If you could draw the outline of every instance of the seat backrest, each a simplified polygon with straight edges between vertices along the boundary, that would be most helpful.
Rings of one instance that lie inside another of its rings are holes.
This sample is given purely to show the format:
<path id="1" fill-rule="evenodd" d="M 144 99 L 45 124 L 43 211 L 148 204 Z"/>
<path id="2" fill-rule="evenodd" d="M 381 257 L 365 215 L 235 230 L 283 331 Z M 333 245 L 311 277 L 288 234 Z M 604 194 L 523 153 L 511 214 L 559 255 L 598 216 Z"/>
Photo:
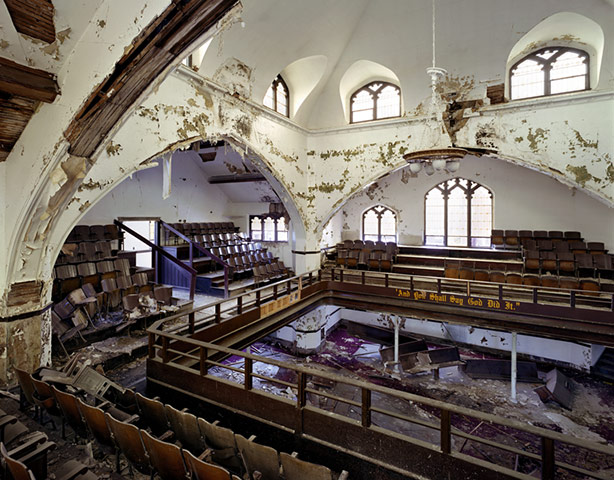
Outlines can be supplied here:
<path id="1" fill-rule="evenodd" d="M 8 469 L 14 480 L 30 480 L 34 478 L 29 469 L 21 462 L 15 459 L 10 457 L 3 443 L 0 443 L 0 452 L 5 463 Z"/>
<path id="2" fill-rule="evenodd" d="M 101 281 L 102 289 L 105 292 L 111 292 L 118 289 L 116 279 L 112 278 L 107 278 L 109 279 L 104 279 Z"/>
<path id="3" fill-rule="evenodd" d="M 151 474 L 151 464 L 143 444 L 139 430 L 135 425 L 130 424 L 117 420 L 107 413 L 105 413 L 105 418 L 112 434 L 113 440 L 124 455 L 133 466 L 140 472 L 146 474 Z"/>
<path id="4" fill-rule="evenodd" d="M 64 418 L 79 437 L 86 438 L 87 426 L 82 416 L 78 406 L 76 397 L 69 393 L 59 390 L 52 385 L 51 388 Z"/>
<path id="5" fill-rule="evenodd" d="M 126 258 L 119 258 L 115 260 L 114 259 L 114 264 L 115 270 L 119 271 L 119 275 L 130 277 L 131 272 L 130 271 L 130 261 Z"/>
<path id="6" fill-rule="evenodd" d="M 196 454 L 202 453 L 206 448 L 206 444 L 199 427 L 198 420 L 196 416 L 187 412 L 180 411 L 169 405 L 165 405 L 166 416 L 177 439 L 181 443 L 182 447 Z"/>
<path id="7" fill-rule="evenodd" d="M 35 390 L 30 373 L 27 372 L 16 367 L 13 368 L 15 372 L 22 392 L 25 398 L 31 405 L 35 405 L 33 394 Z"/>
<path id="8" fill-rule="evenodd" d="M 139 294 L 131 294 L 127 295 L 122 296 L 122 305 L 125 310 L 127 310 L 131 311 L 135 309 L 139 306 L 140 302 L 139 301 Z"/>
<path id="9" fill-rule="evenodd" d="M 87 425 L 89 430 L 95 439 L 101 444 L 107 446 L 114 446 L 114 444 L 110 430 L 105 418 L 105 414 L 103 410 L 97 407 L 88 404 L 84 402 L 79 398 L 77 398 L 77 405 Z"/>
<path id="10" fill-rule="evenodd" d="M 81 288 L 77 288 L 69 293 L 68 297 L 67 297 L 70 302 L 75 306 L 82 302 L 86 299 L 86 295 L 85 294 Z"/>
<path id="11" fill-rule="evenodd" d="M 75 309 L 74 305 L 70 302 L 67 297 L 54 305 L 53 309 L 56 314 L 62 319 L 67 319 L 71 317 Z"/>
<path id="12" fill-rule="evenodd" d="M 205 462 L 193 455 L 188 450 L 183 450 L 183 454 L 191 479 L 196 480 L 231 480 L 231 474 L 222 467 Z"/>
<path id="13" fill-rule="evenodd" d="M 173 444 L 161 441 L 153 437 L 145 430 L 141 430 L 140 433 L 152 466 L 154 469 L 163 480 L 173 480 L 186 479 L 188 474 L 180 448 Z"/>
<path id="14" fill-rule="evenodd" d="M 247 439 L 241 435 L 235 435 L 236 444 L 239 452 L 242 457 L 250 475 L 255 471 L 259 471 L 265 479 L 278 479 L 280 474 L 280 465 L 277 451 L 273 448 L 259 444 L 253 441 Z"/>
<path id="15" fill-rule="evenodd" d="M 148 284 L 148 278 L 146 273 L 142 272 L 138 273 L 137 273 L 132 276 L 133 283 L 139 286 L 143 286 Z"/>
<path id="16" fill-rule="evenodd" d="M 300 460 L 296 457 L 281 451 L 280 456 L 285 480 L 302 480 L 306 479 L 313 480 L 332 480 L 332 473 L 327 467 Z"/>
<path id="17" fill-rule="evenodd" d="M 117 287 L 121 289 L 127 289 L 133 286 L 132 280 L 130 276 L 126 276 L 122 274 L 117 277 L 116 280 Z"/>
<path id="18" fill-rule="evenodd" d="M 140 415 L 144 422 L 156 436 L 160 436 L 170 429 L 170 425 L 166 415 L 165 407 L 163 403 L 157 400 L 148 398 L 136 392 L 136 400 Z"/>
<path id="19" fill-rule="evenodd" d="M 198 421 L 200 432 L 204 436 L 206 444 L 208 447 L 216 449 L 224 449 L 231 448 L 236 450 L 236 446 L 235 437 L 233 431 L 227 428 L 222 427 L 208 422 L 199 416 Z"/>
<path id="20" fill-rule="evenodd" d="M 119 231 L 118 227 L 114 224 L 108 224 L 104 226 L 105 230 L 105 238 L 112 240 L 118 239 L 119 237 Z"/>
<path id="21" fill-rule="evenodd" d="M 169 286 L 163 286 L 159 287 L 154 287 L 154 297 L 157 301 L 162 303 L 165 305 L 170 305 L 172 300 L 172 294 L 173 288 Z"/>

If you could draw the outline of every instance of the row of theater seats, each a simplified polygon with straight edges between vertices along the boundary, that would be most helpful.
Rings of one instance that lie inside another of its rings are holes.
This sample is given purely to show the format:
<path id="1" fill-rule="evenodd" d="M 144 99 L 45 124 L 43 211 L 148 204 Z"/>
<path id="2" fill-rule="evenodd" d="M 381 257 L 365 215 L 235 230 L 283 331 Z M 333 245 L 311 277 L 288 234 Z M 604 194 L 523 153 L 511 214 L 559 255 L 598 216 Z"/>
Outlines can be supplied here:
<path id="1" fill-rule="evenodd" d="M 54 283 L 52 296 L 54 301 L 65 296 L 69 292 L 85 284 L 89 283 L 93 285 L 96 290 L 100 290 L 102 280 L 109 279 L 115 279 L 118 277 L 130 277 L 136 274 L 138 269 L 131 267 L 129 260 L 125 258 L 116 258 L 91 262 L 86 262 L 76 265 L 72 264 L 64 265 L 57 265 L 53 270 Z M 142 281 L 143 275 L 148 276 L 143 272 L 138 272 L 140 274 L 132 281 Z"/>
<path id="2" fill-rule="evenodd" d="M 31 480 L 48 478 L 48 453 L 56 448 L 57 443 L 49 441 L 45 433 L 38 431 L 31 431 L 13 415 L 8 415 L 0 409 L 0 453 L 2 478 L 12 478 L 16 480 Z M 64 460 L 62 466 L 52 474 L 56 480 L 94 480 L 99 478 L 83 464 L 75 460 Z"/>
<path id="3" fill-rule="evenodd" d="M 574 231 L 552 231 L 530 230 L 509 230 L 493 229 L 491 233 L 491 245 L 495 247 L 505 247 L 516 248 L 524 243 L 528 240 L 537 241 L 541 240 L 560 241 L 582 241 L 583 239 L 580 232 Z"/>
<path id="4" fill-rule="evenodd" d="M 56 261 L 55 265 L 77 264 L 85 262 L 90 262 L 108 259 L 113 259 L 117 257 L 117 250 L 113 248 L 112 241 L 108 240 L 101 240 L 103 241 L 74 243 L 65 243 Z"/>
<path id="5" fill-rule="evenodd" d="M 290 278 L 291 272 L 284 264 L 282 261 L 277 261 L 269 264 L 265 264 L 254 266 L 251 271 L 256 286 L 260 286 L 268 282 L 275 282 L 286 278 Z"/>
<path id="6" fill-rule="evenodd" d="M 341 266 L 345 266 L 351 268 L 385 271 L 391 271 L 393 264 L 393 258 L 392 254 L 378 250 L 372 250 L 370 251 L 366 249 L 360 250 L 353 250 L 337 249 L 336 265 Z"/>
<path id="7" fill-rule="evenodd" d="M 117 331 L 124 330 L 149 314 L 157 313 L 161 307 L 180 307 L 183 303 L 172 296 L 172 287 L 150 283 L 146 275 L 141 273 L 133 275 L 134 281 L 129 277 L 119 277 L 115 279 L 103 279 L 101 292 L 95 290 L 92 284 L 87 283 L 72 291 L 64 298 L 53 306 L 51 315 L 52 319 L 53 334 L 67 354 L 64 342 L 78 335 L 84 342 L 81 332 L 89 327 L 97 328 L 95 321 L 97 317 L 108 316 L 110 311 L 121 311 L 122 323 L 115 325 Z"/>
<path id="8" fill-rule="evenodd" d="M 364 241 L 362 240 L 345 240 L 345 241 L 336 245 L 337 250 L 345 250 L 350 251 L 354 250 L 359 251 L 367 250 L 368 251 L 378 251 L 387 253 L 395 258 L 399 251 L 396 242 L 384 242 L 380 241 L 376 242 L 369 240 Z"/>
<path id="9" fill-rule="evenodd" d="M 541 272 L 555 272 L 559 275 L 573 275 L 579 277 L 586 277 L 612 279 L 614 275 L 613 262 L 612 255 L 604 253 L 576 253 L 561 251 L 537 250 L 524 250 L 524 261 L 525 271 Z"/>
<path id="10" fill-rule="evenodd" d="M 445 266 L 445 277 L 455 279 L 469 280 L 530 286 L 537 286 L 575 290 L 596 291 L 600 290 L 599 283 L 592 279 L 580 279 L 573 277 L 546 275 L 523 274 L 514 272 L 489 271 L 467 267 L 461 267 L 450 265 Z"/>
<path id="11" fill-rule="evenodd" d="M 276 480 L 332 480 L 332 472 L 326 467 L 299 460 L 296 454 L 278 453 L 275 449 L 255 442 L 255 437 L 246 438 L 228 429 L 182 410 L 127 390 L 121 395 L 125 400 L 123 410 L 109 407 L 108 401 L 97 407 L 85 400 L 78 391 L 75 395 L 40 381 L 26 372 L 18 371 L 18 379 L 26 401 L 45 410 L 50 416 L 61 416 L 64 435 L 64 424 L 69 425 L 76 436 L 88 440 L 95 440 L 101 449 L 111 449 L 116 454 L 116 469 L 120 474 L 120 454 L 125 457 L 131 469 L 152 477 L 156 474 L 165 480 L 183 479 L 206 480 L 216 479 L 240 480 L 239 475 L 252 479 L 258 478 Z M 344 471 L 338 479 L 344 480 L 349 475 Z"/>
<path id="12" fill-rule="evenodd" d="M 115 224 L 108 224 L 106 225 L 93 225 L 89 226 L 85 225 L 78 225 L 74 227 L 65 242 L 66 243 L 93 242 L 105 240 L 118 240 L 120 237 L 120 232 L 118 228 Z"/>
<path id="13" fill-rule="evenodd" d="M 237 241 L 237 234 L 238 228 L 231 222 L 201 222 L 197 223 L 173 223 L 169 225 L 182 234 L 195 241 L 200 241 L 206 239 L 207 242 L 214 242 L 225 245 L 231 243 L 220 243 L 223 242 L 233 242 Z M 162 228 L 162 234 L 164 245 L 175 245 L 184 243 L 185 241 L 166 228 Z M 205 238 L 197 239 L 194 236 L 201 236 Z"/>

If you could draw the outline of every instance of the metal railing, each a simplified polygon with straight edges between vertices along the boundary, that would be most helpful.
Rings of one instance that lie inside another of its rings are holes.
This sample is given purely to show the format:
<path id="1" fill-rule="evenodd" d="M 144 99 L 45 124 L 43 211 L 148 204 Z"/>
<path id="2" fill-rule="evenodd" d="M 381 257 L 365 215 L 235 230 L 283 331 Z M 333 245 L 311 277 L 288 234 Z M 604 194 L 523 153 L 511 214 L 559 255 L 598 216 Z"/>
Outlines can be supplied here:
<path id="1" fill-rule="evenodd" d="M 166 229 L 183 240 L 188 245 L 189 251 L 189 263 L 190 267 L 194 268 L 194 249 L 202 253 L 209 258 L 222 267 L 224 272 L 224 297 L 227 298 L 229 294 L 229 278 L 230 266 L 223 260 L 198 243 L 194 241 L 164 221 L 160 220 L 159 224 L 162 228 Z"/>

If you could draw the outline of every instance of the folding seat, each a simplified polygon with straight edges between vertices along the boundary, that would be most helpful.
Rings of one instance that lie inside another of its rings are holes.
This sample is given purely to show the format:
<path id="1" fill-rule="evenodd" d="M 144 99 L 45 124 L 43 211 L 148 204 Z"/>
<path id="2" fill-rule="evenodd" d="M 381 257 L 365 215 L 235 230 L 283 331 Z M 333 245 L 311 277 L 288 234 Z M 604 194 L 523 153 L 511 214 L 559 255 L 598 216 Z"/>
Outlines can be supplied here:
<path id="1" fill-rule="evenodd" d="M 200 417 L 198 419 L 200 431 L 204 438 L 208 449 L 212 449 L 212 460 L 216 463 L 228 468 L 235 470 L 240 464 L 237 454 L 237 450 L 235 436 L 232 430 L 219 426 L 217 422 L 211 423 Z"/>
<path id="2" fill-rule="evenodd" d="M 505 275 L 506 283 L 511 284 L 521 285 L 522 283 L 522 277 L 520 274 L 516 273 L 508 273 Z"/>
<path id="3" fill-rule="evenodd" d="M 149 458 L 142 441 L 139 430 L 136 426 L 116 419 L 106 412 L 105 417 L 113 438 L 120 451 L 129 462 L 130 469 L 134 468 L 144 475 L 152 475 L 153 471 Z"/>
<path id="4" fill-rule="evenodd" d="M 261 473 L 263 479 L 280 479 L 280 463 L 277 451 L 273 448 L 259 444 L 254 441 L 255 437 L 253 436 L 247 439 L 241 435 L 236 434 L 235 439 L 238 451 L 242 459 L 248 474 L 251 479 L 256 471 Z"/>
<path id="5" fill-rule="evenodd" d="M 165 412 L 171 428 L 175 435 L 175 439 L 180 443 L 181 447 L 188 450 L 198 456 L 207 449 L 204 435 L 200 430 L 198 419 L 196 416 L 190 413 L 178 410 L 167 404 L 165 407 Z"/>
<path id="6" fill-rule="evenodd" d="M 522 284 L 528 286 L 539 286 L 540 284 L 540 280 L 538 276 L 525 274 L 522 278 Z"/>
<path id="7" fill-rule="evenodd" d="M 564 239 L 564 235 L 562 231 L 548 231 L 548 238 L 554 242 L 559 242 L 563 240 Z"/>
<path id="8" fill-rule="evenodd" d="M 459 279 L 460 271 L 460 261 L 446 260 L 444 262 L 444 274 L 445 278 Z"/>
<path id="9" fill-rule="evenodd" d="M 358 258 L 358 262 L 357 267 L 360 269 L 364 269 L 365 271 L 368 267 L 368 260 L 370 255 L 370 251 L 368 248 L 364 248 L 360 250 Z"/>
<path id="10" fill-rule="evenodd" d="M 98 476 L 88 470 L 86 466 L 75 460 L 67 460 L 63 464 L 54 475 L 55 480 L 71 480 L 75 479 L 84 480 L 93 480 L 98 479 Z M 27 467 L 24 463 L 12 457 L 3 444 L 0 444 L 0 452 L 7 469 L 15 480 L 29 480 L 37 478 L 31 469 Z M 47 477 L 39 474 L 38 478 L 43 477 Z"/>
<path id="11" fill-rule="evenodd" d="M 519 239 L 518 232 L 517 230 L 505 230 L 504 233 L 504 242 L 506 246 L 516 247 L 519 243 Z"/>
<path id="12" fill-rule="evenodd" d="M 577 254 L 582 254 L 587 253 L 587 246 L 586 242 L 573 240 L 569 242 L 570 249 L 572 253 Z"/>
<path id="13" fill-rule="evenodd" d="M 82 308 L 86 312 L 88 320 L 93 327 L 94 325 L 92 320 L 99 311 L 98 298 L 94 296 L 95 297 L 88 297 L 84 292 L 82 288 L 78 288 L 69 293 L 67 297 L 68 299 L 75 308 L 75 309 Z"/>
<path id="14" fill-rule="evenodd" d="M 553 243 L 553 244 L 555 252 L 560 253 L 565 253 L 570 252 L 570 245 L 568 242 L 564 241 L 560 241 Z"/>
<path id="15" fill-rule="evenodd" d="M 560 277 L 559 282 L 559 287 L 564 289 L 573 290 L 578 290 L 580 284 L 578 279 L 574 277 Z"/>
<path id="16" fill-rule="evenodd" d="M 55 429 L 55 423 L 53 419 L 61 417 L 61 413 L 50 385 L 47 383 L 38 379 L 33 375 L 31 375 L 32 382 L 35 390 L 33 397 L 35 402 L 41 410 L 41 420 L 44 411 L 50 416 L 50 420 Z M 62 432 L 62 436 L 64 439 L 64 432 Z M 43 422 L 44 425 L 47 422 Z"/>
<path id="17" fill-rule="evenodd" d="M 360 254 L 360 250 L 356 250 L 352 249 L 354 250 L 350 250 L 348 256 L 346 260 L 346 266 L 350 268 L 355 268 L 357 267 Z"/>
<path id="18" fill-rule="evenodd" d="M 105 294 L 105 309 L 107 312 L 111 310 L 117 309 L 120 305 L 122 301 L 122 294 L 114 278 L 108 278 L 101 281 L 102 289 Z"/>
<path id="19" fill-rule="evenodd" d="M 80 263 L 82 264 L 77 265 L 77 270 L 78 274 L 81 278 L 82 285 L 88 284 L 92 284 L 96 288 L 98 288 L 100 284 L 100 276 L 96 269 L 96 264 L 92 262 Z"/>
<path id="20" fill-rule="evenodd" d="M 69 425 L 73 431 L 76 437 L 87 438 L 87 425 L 79 409 L 77 402 L 77 398 L 72 394 L 59 390 L 54 386 L 52 384 L 51 389 L 52 391 L 58 406 L 62 414 L 62 426 L 63 438 L 65 438 L 65 424 Z"/>
<path id="21" fill-rule="evenodd" d="M 489 281 L 489 273 L 487 270 L 483 270 L 479 269 L 474 271 L 474 280 L 479 281 L 485 281 L 485 282 Z"/>
<path id="22" fill-rule="evenodd" d="M 354 241 L 352 240 L 345 240 L 343 243 L 345 248 L 349 250 L 350 249 L 353 247 Z"/>
<path id="23" fill-rule="evenodd" d="M 104 225 L 92 225 L 89 229 L 89 240 L 92 241 L 104 241 L 106 238 L 106 230 Z"/>
<path id="24" fill-rule="evenodd" d="M 499 283 L 506 283 L 505 273 L 496 271 L 491 271 L 489 274 L 489 280 L 490 282 Z"/>
<path id="25" fill-rule="evenodd" d="M 257 266 L 252 268 L 252 275 L 254 282 L 255 285 L 258 286 L 264 282 L 265 280 L 263 276 L 260 271 L 260 266 Z"/>
<path id="26" fill-rule="evenodd" d="M 598 274 L 599 278 L 605 278 L 612 279 L 614 273 L 612 256 L 608 254 L 602 255 L 595 255 L 593 261 L 594 259 L 594 265 Z"/>
<path id="27" fill-rule="evenodd" d="M 524 257 L 524 266 L 525 270 L 538 271 L 540 270 L 540 252 L 536 250 L 526 250 Z"/>
<path id="28" fill-rule="evenodd" d="M 390 257 L 391 262 L 396 261 L 396 257 L 399 251 L 396 242 L 387 242 L 386 245 L 386 252 Z"/>
<path id="29" fill-rule="evenodd" d="M 35 403 L 33 395 L 35 391 L 34 385 L 32 381 L 30 373 L 17 367 L 13 367 L 20 387 L 20 410 L 25 411 L 29 406 L 34 408 L 35 412 L 35 418 L 39 418 L 39 409 L 36 403 Z"/>
<path id="30" fill-rule="evenodd" d="M 128 277 L 132 275 L 134 269 L 131 267 L 130 262 L 128 258 L 119 258 L 114 260 L 114 265 L 115 269 L 119 276 L 128 276 Z"/>
<path id="31" fill-rule="evenodd" d="M 364 243 L 364 247 L 370 250 L 372 250 L 375 246 L 375 242 L 371 240 L 366 240 Z"/>
<path id="32" fill-rule="evenodd" d="M 150 282 L 146 272 L 140 272 L 133 275 L 132 278 L 133 284 L 137 285 L 139 293 L 143 293 L 147 292 L 152 291 L 155 285 L 154 283 Z"/>
<path id="33" fill-rule="evenodd" d="M 171 424 L 167 418 L 165 405 L 157 399 L 151 399 L 144 396 L 139 393 L 136 393 L 136 400 L 139 412 L 140 418 L 146 427 L 157 437 L 162 437 L 167 438 L 172 435 Z"/>
<path id="34" fill-rule="evenodd" d="M 278 272 L 275 271 L 272 265 L 273 264 L 265 264 L 264 267 L 268 275 L 269 280 L 278 280 L 282 277 L 281 276 Z"/>
<path id="35" fill-rule="evenodd" d="M 162 480 L 171 480 L 188 479 L 188 474 L 181 450 L 180 448 L 173 444 L 158 440 L 150 435 L 147 431 L 141 430 L 141 437 L 148 455 L 153 470 L 159 475 Z"/>
<path id="36" fill-rule="evenodd" d="M 140 288 L 134 284 L 130 275 L 119 275 L 116 279 L 116 283 L 121 292 L 122 297 L 123 296 L 137 293 L 137 290 Z"/>
<path id="37" fill-rule="evenodd" d="M 575 231 L 566 231 L 565 230 L 564 235 L 565 240 L 570 241 L 581 241 L 582 239 L 581 232 Z"/>
<path id="38" fill-rule="evenodd" d="M 346 265 L 347 255 L 348 257 L 349 250 L 342 248 L 344 249 L 337 249 L 336 264 L 338 266 L 342 266 Z"/>
<path id="39" fill-rule="evenodd" d="M 525 246 L 525 242 L 529 240 L 533 241 L 533 232 L 530 230 L 519 230 L 518 235 L 521 245 Z"/>
<path id="40" fill-rule="evenodd" d="M 190 474 L 190 479 L 195 480 L 240 480 L 239 477 L 230 474 L 227 470 L 222 467 L 206 462 L 195 456 L 188 451 L 184 450 L 182 453 L 188 470 Z"/>
<path id="41" fill-rule="evenodd" d="M 90 242 L 81 242 L 78 248 L 77 257 L 79 262 L 94 262 L 97 260 L 101 259 L 101 255 L 97 251 L 94 243 Z"/>
<path id="42" fill-rule="evenodd" d="M 87 325 L 87 320 L 84 325 L 79 322 L 76 326 L 72 320 L 73 316 L 72 312 L 65 318 L 61 318 L 56 311 L 55 306 L 51 313 L 52 329 L 52 336 L 57 339 L 64 352 L 66 358 L 70 358 L 65 346 L 64 342 L 78 335 L 85 344 L 85 340 L 80 333 Z"/>
<path id="43" fill-rule="evenodd" d="M 541 276 L 540 279 L 541 286 L 545 287 L 554 288 L 559 288 L 559 277 L 555 276 Z"/>
<path id="44" fill-rule="evenodd" d="M 586 246 L 590 254 L 596 255 L 603 254 L 606 252 L 604 243 L 600 242 L 587 242 Z"/>
<path id="45" fill-rule="evenodd" d="M 114 224 L 106 224 L 108 225 L 104 225 L 105 232 L 103 237 L 107 240 L 118 240 L 120 235 L 119 228 Z"/>
<path id="46" fill-rule="evenodd" d="M 380 270 L 389 272 L 392 271 L 393 262 L 393 258 L 392 254 L 387 251 L 387 252 L 383 254 L 380 258 Z"/>
<path id="47" fill-rule="evenodd" d="M 538 239 L 537 242 L 538 250 L 543 251 L 549 251 L 553 250 L 553 244 L 551 240 L 547 239 Z"/>
<path id="48" fill-rule="evenodd" d="M 382 251 L 378 250 L 372 250 L 369 255 L 367 265 L 370 271 L 375 269 L 380 270 L 380 260 L 382 255 Z"/>
<path id="49" fill-rule="evenodd" d="M 119 451 L 117 446 L 113 440 L 111 432 L 105 418 L 105 413 L 100 407 L 89 405 L 77 397 L 77 405 L 82 416 L 92 437 L 97 441 L 99 445 L 112 449 L 116 457 L 116 469 L 119 473 Z"/>
<path id="50" fill-rule="evenodd" d="M 594 264 L 593 255 L 586 253 L 576 253 L 575 256 L 576 264 L 579 277 L 580 276 L 584 276 L 595 277 L 595 268 Z"/>
<path id="51" fill-rule="evenodd" d="M 460 266 L 462 267 L 459 270 L 459 278 L 465 280 L 473 280 L 474 278 L 474 271 L 472 268 L 464 267 Z"/>
<path id="52" fill-rule="evenodd" d="M 115 279 L 117 275 L 117 272 L 115 268 L 114 262 L 110 260 L 104 260 L 96 263 L 96 268 L 101 277 L 101 281 L 105 279 Z"/>
<path id="53" fill-rule="evenodd" d="M 83 225 L 78 225 L 74 227 L 73 232 L 73 237 L 76 242 L 88 241 L 90 237 L 90 230 L 89 226 Z"/>
<path id="54" fill-rule="evenodd" d="M 556 272 L 558 275 L 557 260 L 557 256 L 555 252 L 551 251 L 540 251 L 540 255 L 541 269 L 542 271 L 551 272 Z"/>
<path id="55" fill-rule="evenodd" d="M 201 234 L 205 234 L 208 233 L 208 224 L 205 222 L 199 222 L 199 230 Z"/>
<path id="56" fill-rule="evenodd" d="M 491 245 L 495 246 L 495 247 L 504 245 L 504 231 L 499 229 L 493 229 L 491 232 Z"/>
<path id="57" fill-rule="evenodd" d="M 115 258 L 112 251 L 110 242 L 105 240 L 101 241 L 95 242 L 95 247 L 98 257 L 99 258 L 104 260 L 113 259 Z"/>
<path id="58" fill-rule="evenodd" d="M 275 256 L 274 256 L 272 252 L 269 251 L 265 252 L 265 253 L 268 263 L 271 263 L 277 260 L 279 258 Z"/>
<path id="59" fill-rule="evenodd" d="M 576 266 L 574 254 L 570 252 L 558 252 L 557 257 L 559 270 L 559 274 L 563 272 L 575 274 L 576 270 Z M 558 242 L 561 243 L 568 243 L 566 242 Z"/>
<path id="60" fill-rule="evenodd" d="M 298 459 L 296 452 L 291 455 L 281 451 L 280 456 L 284 478 L 286 480 L 303 480 L 308 478 L 310 480 L 332 480 L 333 478 L 331 470 L 324 466 L 304 461 Z M 346 480 L 348 476 L 348 471 L 342 471 L 337 480 Z"/>
<path id="61" fill-rule="evenodd" d="M 16 416 L 6 414 L 4 411 L 0 410 L 0 443 L 3 443 L 10 448 L 26 439 L 29 432 L 28 428 L 25 424 L 18 420 Z"/>
<path id="62" fill-rule="evenodd" d="M 597 295 L 600 290 L 600 288 L 598 282 L 594 280 L 588 279 L 581 279 L 580 282 L 580 290 L 582 290 L 587 295 Z M 590 293 L 587 292 L 592 292 Z"/>
<path id="63" fill-rule="evenodd" d="M 283 276 L 290 276 L 290 269 L 284 265 L 283 261 L 278 261 L 273 265 L 277 266 L 275 267 L 282 275 Z"/>

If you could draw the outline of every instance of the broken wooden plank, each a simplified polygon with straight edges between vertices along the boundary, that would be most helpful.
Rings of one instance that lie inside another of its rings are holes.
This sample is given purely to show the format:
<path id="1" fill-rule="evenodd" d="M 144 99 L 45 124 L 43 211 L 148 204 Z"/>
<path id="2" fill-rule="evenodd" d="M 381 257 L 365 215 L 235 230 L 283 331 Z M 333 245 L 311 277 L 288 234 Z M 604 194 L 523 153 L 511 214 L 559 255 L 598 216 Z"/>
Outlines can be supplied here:
<path id="1" fill-rule="evenodd" d="M 43 41 L 49 43 L 53 43 L 56 38 L 54 22 L 54 7 L 51 0 L 5 0 L 6 7 L 12 19 L 13 24 L 18 32 Z"/>
<path id="2" fill-rule="evenodd" d="M 469 359 L 465 361 L 465 373 L 473 379 L 487 379 L 510 380 L 511 376 L 511 361 L 499 359 Z M 541 383 L 537 373 L 537 366 L 535 362 L 517 361 L 517 381 L 531 383 Z"/>
<path id="3" fill-rule="evenodd" d="M 59 88 L 55 79 L 54 75 L 44 71 L 21 65 L 5 58 L 0 58 L 0 92 L 3 92 L 33 100 L 43 101 L 49 103 L 53 102 L 59 93 Z"/>
<path id="4" fill-rule="evenodd" d="M 555 401 L 565 408 L 571 410 L 573 400 L 572 381 L 557 369 L 555 368 L 546 374 L 546 384 L 537 388 L 534 390 L 539 396 L 544 403 L 550 400 Z"/>

